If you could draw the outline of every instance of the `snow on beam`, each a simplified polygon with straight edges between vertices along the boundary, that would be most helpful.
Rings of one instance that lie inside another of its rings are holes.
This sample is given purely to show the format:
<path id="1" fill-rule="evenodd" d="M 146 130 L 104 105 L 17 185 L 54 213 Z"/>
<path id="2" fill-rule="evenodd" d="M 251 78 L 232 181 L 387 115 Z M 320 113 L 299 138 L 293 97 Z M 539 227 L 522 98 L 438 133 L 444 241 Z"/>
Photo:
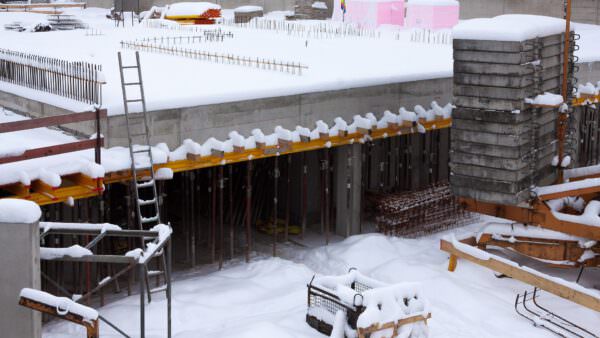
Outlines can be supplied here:
<path id="1" fill-rule="evenodd" d="M 543 200 L 551 200 L 571 196 L 577 196 L 591 193 L 600 192 L 600 178 L 594 178 L 565 183 L 542 187 L 537 187 L 532 191 L 537 194 L 538 199 Z"/>
<path id="2" fill-rule="evenodd" d="M 474 263 L 511 277 L 515 279 L 534 286 L 560 297 L 564 298 L 578 304 L 596 311 L 600 311 L 600 293 L 585 288 L 578 284 L 545 274 L 530 268 L 524 266 L 520 266 L 514 262 L 460 242 L 454 238 L 445 238 L 440 241 L 440 249 L 451 254 L 451 256 L 465 259 Z"/>

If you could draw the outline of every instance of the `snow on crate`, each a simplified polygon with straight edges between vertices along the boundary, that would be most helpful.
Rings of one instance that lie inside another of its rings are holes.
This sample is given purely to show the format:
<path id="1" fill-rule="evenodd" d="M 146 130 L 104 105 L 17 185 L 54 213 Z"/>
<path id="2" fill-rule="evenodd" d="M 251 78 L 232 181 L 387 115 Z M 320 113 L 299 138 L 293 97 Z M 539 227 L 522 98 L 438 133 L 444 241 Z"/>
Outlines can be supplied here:
<path id="1" fill-rule="evenodd" d="M 114 224 L 108 223 L 74 223 L 52 222 L 40 222 L 39 225 L 40 229 L 44 232 L 47 232 L 51 230 L 90 230 L 99 231 L 103 233 L 107 231 L 118 231 L 123 229 L 119 226 Z"/>
<path id="2" fill-rule="evenodd" d="M 97 311 L 89 307 L 79 304 L 68 298 L 64 297 L 57 297 L 48 293 L 39 290 L 28 288 L 23 288 L 20 292 L 20 297 L 24 298 L 56 308 L 56 312 L 61 315 L 65 315 L 69 313 L 80 316 L 86 321 L 90 322 L 98 319 L 99 315 Z"/>
<path id="3" fill-rule="evenodd" d="M 314 276 L 308 286 L 308 295 L 309 303 L 306 319 L 308 324 L 322 333 L 335 337 L 355 337 L 360 334 L 366 334 L 372 337 L 428 337 L 428 329 L 425 321 L 430 317 L 429 304 L 422 296 L 419 283 L 409 283 L 387 284 L 361 274 L 357 269 L 351 269 L 347 274 L 336 276 Z M 339 320 L 342 315 L 345 320 Z M 408 318 L 412 319 L 404 323 Z"/>
<path id="4" fill-rule="evenodd" d="M 69 247 L 40 247 L 40 258 L 43 260 L 51 260 L 60 258 L 65 257 L 80 258 L 86 256 L 90 256 L 94 254 L 88 249 L 77 245 L 73 245 Z"/>
<path id="5" fill-rule="evenodd" d="M 535 38 L 564 33 L 565 29 L 565 20 L 542 16 L 514 14 L 508 15 L 503 15 L 492 18 L 482 18 L 466 20 L 461 22 L 453 28 L 452 33 L 454 39 L 475 40 L 510 41 L 523 41 Z"/>

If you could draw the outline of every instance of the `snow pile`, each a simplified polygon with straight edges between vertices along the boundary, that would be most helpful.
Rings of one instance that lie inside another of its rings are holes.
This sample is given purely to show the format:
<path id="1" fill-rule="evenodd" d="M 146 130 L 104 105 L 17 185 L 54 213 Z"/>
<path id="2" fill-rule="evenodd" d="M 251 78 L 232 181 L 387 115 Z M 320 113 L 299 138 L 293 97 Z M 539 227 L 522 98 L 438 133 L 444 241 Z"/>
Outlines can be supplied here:
<path id="1" fill-rule="evenodd" d="M 165 12 L 164 17 L 172 17 L 195 16 L 199 16 L 203 15 L 207 11 L 212 9 L 215 10 L 220 10 L 221 6 L 213 3 L 205 2 L 179 2 L 167 6 Z"/>
<path id="2" fill-rule="evenodd" d="M 20 297 L 22 297 L 37 302 L 50 306 L 55 307 L 58 314 L 60 315 L 73 314 L 81 316 L 86 321 L 90 322 L 98 319 L 98 312 L 92 308 L 79 304 L 68 298 L 64 297 L 57 297 L 48 293 L 39 290 L 28 288 L 23 288 L 20 293 Z"/>
<path id="3" fill-rule="evenodd" d="M 35 202 L 19 199 L 3 198 L 5 199 L 0 199 L 0 223 L 24 223 L 28 224 L 36 222 L 41 218 L 41 209 Z"/>
<path id="4" fill-rule="evenodd" d="M 566 25 L 564 20 L 550 17 L 530 15 L 511 14 L 509 15 L 503 15 L 492 18 L 481 18 L 462 21 L 454 27 L 452 33 L 454 39 L 477 40 L 510 41 L 524 41 L 530 39 L 564 33 Z"/>
<path id="5" fill-rule="evenodd" d="M 547 92 L 546 93 L 538 95 L 534 98 L 533 99 L 529 98 L 526 98 L 525 101 L 526 103 L 534 105 L 554 106 L 558 106 L 560 105 L 564 102 L 562 96 L 558 94 L 555 94 Z"/>
<path id="6" fill-rule="evenodd" d="M 63 248 L 59 247 L 40 247 L 40 258 L 43 260 L 51 260 L 60 258 L 65 257 L 80 258 L 86 256 L 90 256 L 94 254 L 90 250 L 85 248 L 78 245 L 71 245 L 73 246 Z"/>

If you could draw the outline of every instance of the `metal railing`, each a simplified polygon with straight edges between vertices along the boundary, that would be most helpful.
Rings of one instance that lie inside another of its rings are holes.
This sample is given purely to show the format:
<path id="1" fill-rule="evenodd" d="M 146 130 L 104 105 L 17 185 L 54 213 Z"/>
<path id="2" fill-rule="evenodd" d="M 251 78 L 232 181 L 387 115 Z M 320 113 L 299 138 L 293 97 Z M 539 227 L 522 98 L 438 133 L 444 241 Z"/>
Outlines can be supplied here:
<path id="1" fill-rule="evenodd" d="M 0 80 L 17 85 L 58 95 L 89 104 L 102 105 L 101 85 L 105 83 L 101 65 L 76 61 L 69 61 L 32 54 L 4 49 L 0 49 Z"/>

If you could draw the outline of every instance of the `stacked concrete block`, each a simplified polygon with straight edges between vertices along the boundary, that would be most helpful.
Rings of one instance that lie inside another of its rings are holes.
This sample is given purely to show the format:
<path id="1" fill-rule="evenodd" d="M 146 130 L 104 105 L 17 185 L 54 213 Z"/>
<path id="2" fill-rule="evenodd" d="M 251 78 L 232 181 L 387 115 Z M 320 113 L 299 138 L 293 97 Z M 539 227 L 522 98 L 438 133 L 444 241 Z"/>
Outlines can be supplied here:
<path id="1" fill-rule="evenodd" d="M 560 93 L 562 77 L 562 65 L 564 45 L 564 34 L 557 34 L 521 42 L 510 41 L 454 40 L 454 103 L 457 107 L 453 113 L 453 124 L 451 134 L 451 183 L 453 191 L 456 195 L 494 203 L 515 205 L 530 199 L 530 186 L 551 184 L 556 178 L 552 160 L 556 153 L 556 123 L 559 108 L 540 107 L 527 104 L 525 99 L 534 97 L 545 92 Z"/>

